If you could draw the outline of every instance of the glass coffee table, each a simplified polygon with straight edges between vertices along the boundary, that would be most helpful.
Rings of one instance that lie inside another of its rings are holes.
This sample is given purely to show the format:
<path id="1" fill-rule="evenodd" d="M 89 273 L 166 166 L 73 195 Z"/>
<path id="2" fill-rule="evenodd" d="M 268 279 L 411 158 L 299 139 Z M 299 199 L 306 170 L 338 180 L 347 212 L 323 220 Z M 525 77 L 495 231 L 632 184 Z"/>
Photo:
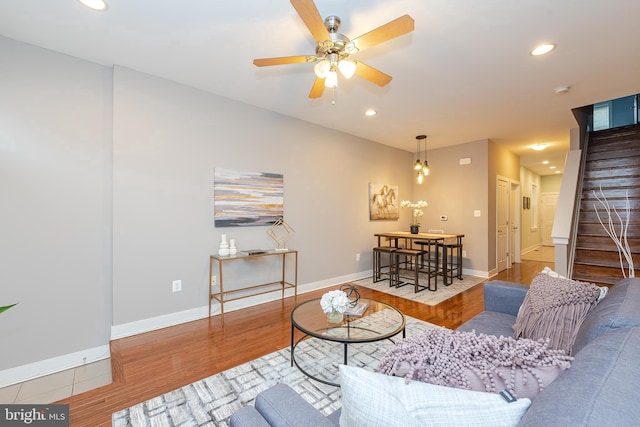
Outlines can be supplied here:
<path id="1" fill-rule="evenodd" d="M 361 317 L 345 315 L 342 321 L 338 323 L 330 323 L 327 318 L 327 314 L 322 311 L 319 298 L 304 302 L 295 307 L 291 314 L 291 367 L 295 364 L 300 371 L 312 379 L 328 385 L 340 386 L 336 380 L 338 373 L 333 364 L 338 363 L 348 364 L 348 344 L 368 343 L 390 339 L 402 332 L 402 338 L 406 337 L 405 332 L 406 320 L 404 315 L 396 308 L 383 302 L 360 297 L 359 302 L 369 302 L 368 307 Z M 337 361 L 326 360 L 326 350 L 312 348 L 305 350 L 303 355 L 295 354 L 302 342 L 308 346 L 326 347 L 325 343 L 309 343 L 309 338 L 316 338 L 323 341 L 337 343 L 338 349 L 342 345 L 342 359 Z M 296 330 L 300 331 L 303 335 L 296 340 L 295 336 Z M 333 372 L 327 372 L 333 367 Z"/>

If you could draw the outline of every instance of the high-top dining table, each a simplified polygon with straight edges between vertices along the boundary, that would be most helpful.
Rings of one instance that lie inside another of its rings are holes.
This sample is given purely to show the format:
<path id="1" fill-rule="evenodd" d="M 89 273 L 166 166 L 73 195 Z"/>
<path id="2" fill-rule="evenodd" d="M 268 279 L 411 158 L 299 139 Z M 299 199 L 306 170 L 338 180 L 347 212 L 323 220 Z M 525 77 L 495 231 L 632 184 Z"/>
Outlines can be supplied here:
<path id="1" fill-rule="evenodd" d="M 405 247 L 413 247 L 413 241 L 419 240 L 421 241 L 442 242 L 452 241 L 455 240 L 457 244 L 462 244 L 462 239 L 465 234 L 439 233 L 426 233 L 420 232 L 415 234 L 405 231 L 397 231 L 395 232 L 390 232 L 374 233 L 378 240 L 378 246 L 384 246 L 382 243 L 382 239 L 386 238 L 391 246 L 399 247 L 399 240 L 402 239 L 405 241 Z"/>
<path id="2" fill-rule="evenodd" d="M 458 251 L 457 255 L 458 265 L 456 269 L 456 276 L 462 280 L 462 239 L 465 234 L 451 233 L 428 233 L 420 232 L 416 234 L 406 231 L 396 231 L 394 232 L 374 233 L 378 240 L 378 246 L 388 246 L 398 248 L 414 248 L 414 242 L 420 242 L 421 250 L 424 250 L 428 258 L 433 251 L 435 258 L 435 263 L 436 269 L 435 276 L 441 275 L 446 285 L 448 284 L 445 275 L 446 266 L 442 265 L 442 270 L 438 271 L 440 262 L 440 255 L 438 249 L 438 244 L 442 244 L 453 243 L 457 244 Z M 447 263 L 446 257 L 443 256 L 442 263 Z M 388 240 L 383 244 L 383 239 Z M 429 290 L 432 290 L 429 284 Z"/>

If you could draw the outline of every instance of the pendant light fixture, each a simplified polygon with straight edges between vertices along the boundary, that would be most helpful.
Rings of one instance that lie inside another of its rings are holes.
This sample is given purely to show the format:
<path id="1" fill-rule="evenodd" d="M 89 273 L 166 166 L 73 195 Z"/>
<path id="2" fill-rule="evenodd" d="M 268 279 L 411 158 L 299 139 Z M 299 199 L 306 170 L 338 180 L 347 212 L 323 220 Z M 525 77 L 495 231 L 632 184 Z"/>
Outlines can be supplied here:
<path id="1" fill-rule="evenodd" d="M 416 161 L 414 165 L 414 169 L 415 171 L 419 171 L 422 169 L 422 165 L 420 159 L 419 160 L 420 154 L 420 142 L 417 136 L 416 139 L 416 148 L 417 146 L 416 153 Z"/>
<path id="2" fill-rule="evenodd" d="M 425 177 L 429 175 L 430 171 L 430 170 L 427 159 L 427 139 L 426 141 L 427 136 L 425 135 L 421 135 L 417 138 L 424 139 L 425 147 L 425 156 L 424 154 L 425 159 L 424 164 L 422 167 L 422 172 Z"/>
<path id="3" fill-rule="evenodd" d="M 416 180 L 417 184 L 421 184 L 424 182 L 424 178 L 429 175 L 429 169 L 428 164 L 426 160 L 426 141 L 425 144 L 425 160 L 424 165 L 419 160 L 421 146 L 420 143 L 421 140 L 426 140 L 426 135 L 417 135 L 416 138 L 418 150 L 417 159 L 413 169 L 417 171 Z"/>

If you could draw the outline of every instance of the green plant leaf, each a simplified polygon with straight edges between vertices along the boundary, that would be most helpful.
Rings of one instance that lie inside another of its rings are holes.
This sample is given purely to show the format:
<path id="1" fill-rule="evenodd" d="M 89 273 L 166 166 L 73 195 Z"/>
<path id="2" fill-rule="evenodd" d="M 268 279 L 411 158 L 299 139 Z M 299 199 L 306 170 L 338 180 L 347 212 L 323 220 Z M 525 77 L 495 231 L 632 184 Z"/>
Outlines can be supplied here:
<path id="1" fill-rule="evenodd" d="M 1 313 L 7 310 L 16 305 L 17 304 L 11 304 L 13 305 L 4 306 L 0 307 L 0 313 Z"/>

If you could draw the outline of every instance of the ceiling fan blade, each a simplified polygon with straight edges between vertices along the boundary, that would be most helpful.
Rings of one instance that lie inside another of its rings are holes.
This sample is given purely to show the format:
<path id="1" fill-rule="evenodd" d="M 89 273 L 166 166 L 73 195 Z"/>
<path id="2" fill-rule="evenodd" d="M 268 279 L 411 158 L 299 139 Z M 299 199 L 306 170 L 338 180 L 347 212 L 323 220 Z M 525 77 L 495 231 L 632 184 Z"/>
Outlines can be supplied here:
<path id="1" fill-rule="evenodd" d="M 324 87 L 325 80 L 326 79 L 317 77 L 315 80 L 311 90 L 309 94 L 309 98 L 318 98 L 322 96 L 325 86 Z"/>
<path id="2" fill-rule="evenodd" d="M 260 67 L 264 66 L 283 65 L 287 64 L 306 63 L 313 62 L 318 59 L 314 56 L 310 56 L 301 55 L 297 56 L 279 57 L 270 58 L 254 59 L 253 64 Z"/>
<path id="3" fill-rule="evenodd" d="M 376 84 L 381 87 L 386 85 L 392 80 L 391 76 L 380 71 L 359 61 L 356 64 L 355 74 Z"/>
<path id="4" fill-rule="evenodd" d="M 291 0 L 291 3 L 313 36 L 315 40 L 331 40 L 329 33 L 324 24 L 324 22 L 317 8 L 312 0 Z"/>
<path id="5" fill-rule="evenodd" d="M 414 30 L 414 20 L 408 15 L 404 15 L 367 33 L 352 40 L 356 47 L 361 51 L 389 40 L 410 32 Z"/>

